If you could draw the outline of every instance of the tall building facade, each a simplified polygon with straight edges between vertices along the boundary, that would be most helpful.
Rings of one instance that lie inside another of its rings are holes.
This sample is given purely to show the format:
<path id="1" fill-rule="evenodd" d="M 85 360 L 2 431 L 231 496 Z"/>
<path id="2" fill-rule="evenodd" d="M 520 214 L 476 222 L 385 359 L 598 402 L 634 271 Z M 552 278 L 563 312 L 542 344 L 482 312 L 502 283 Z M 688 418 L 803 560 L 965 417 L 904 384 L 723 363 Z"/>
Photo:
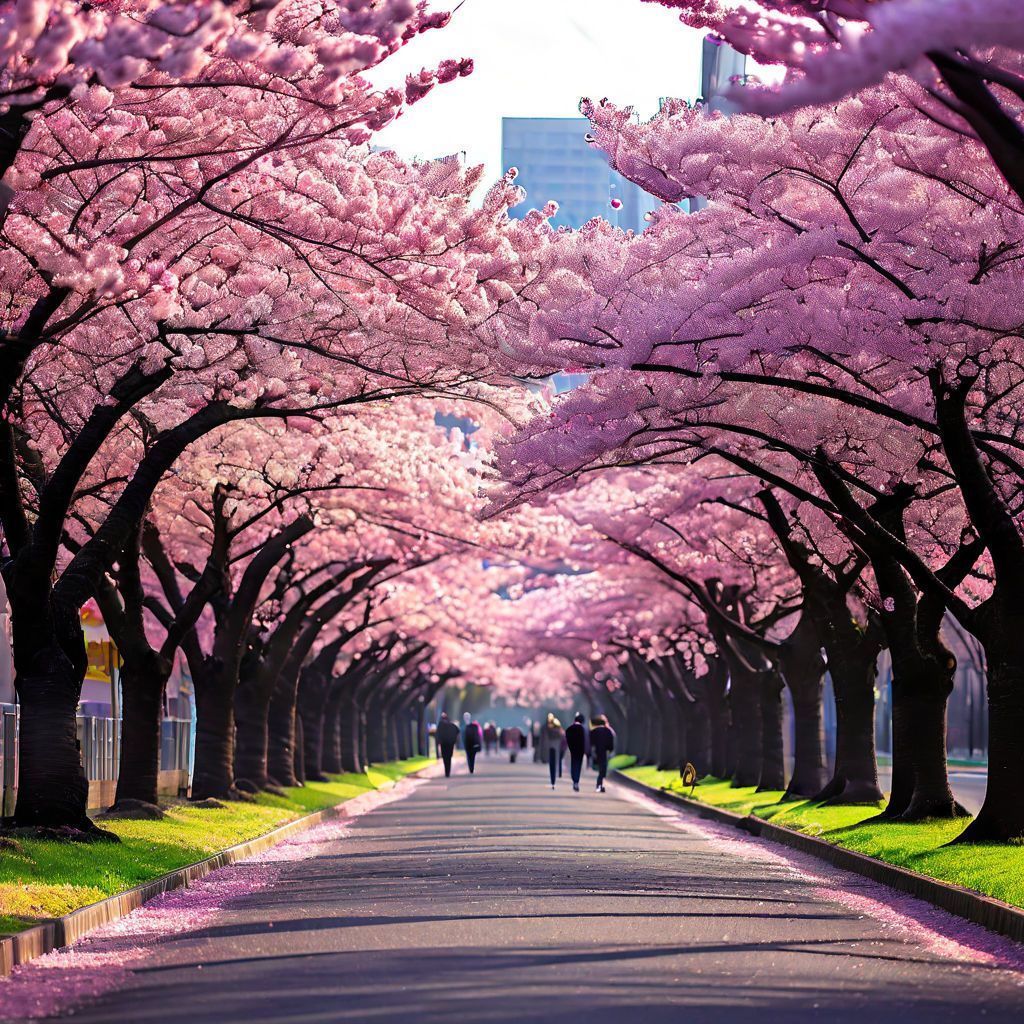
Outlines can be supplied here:
<path id="1" fill-rule="evenodd" d="M 747 57 L 726 44 L 716 42 L 710 36 L 703 39 L 701 71 L 701 100 L 709 111 L 735 112 L 735 105 L 725 98 L 725 94 L 736 84 L 742 84 L 746 81 L 747 67 Z"/>
<path id="2" fill-rule="evenodd" d="M 577 229 L 593 217 L 600 217 L 625 230 L 642 231 L 646 225 L 644 215 L 658 206 L 658 202 L 610 168 L 603 155 L 587 143 L 585 137 L 591 126 L 586 118 L 530 118 L 506 117 L 502 120 L 502 163 L 505 168 L 516 167 L 520 172 L 517 183 L 527 190 L 527 202 L 511 212 L 513 216 L 523 216 L 529 209 L 542 207 L 550 199 L 559 204 L 558 214 L 550 223 Z"/>

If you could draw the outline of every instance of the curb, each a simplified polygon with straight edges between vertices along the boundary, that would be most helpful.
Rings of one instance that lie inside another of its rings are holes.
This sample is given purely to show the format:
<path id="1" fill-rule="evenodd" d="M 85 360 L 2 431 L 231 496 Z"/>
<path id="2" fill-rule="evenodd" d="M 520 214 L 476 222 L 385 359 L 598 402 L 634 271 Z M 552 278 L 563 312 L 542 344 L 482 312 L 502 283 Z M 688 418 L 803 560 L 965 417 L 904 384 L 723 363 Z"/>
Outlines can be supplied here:
<path id="1" fill-rule="evenodd" d="M 800 832 L 749 815 L 743 816 L 692 800 L 680 795 L 648 786 L 616 770 L 611 774 L 616 783 L 652 798 L 659 802 L 702 818 L 735 827 L 752 835 L 784 845 L 923 900 L 948 912 L 1015 940 L 1024 942 L 1024 910 L 966 888 L 947 883 L 842 847 Z"/>
<path id="2" fill-rule="evenodd" d="M 61 917 L 46 920 L 21 932 L 0 938 L 0 978 L 10 975 L 14 967 L 61 948 L 72 945 L 96 928 L 121 918 L 163 893 L 188 886 L 218 869 L 268 850 L 291 836 L 321 823 L 362 813 L 360 802 L 365 805 L 364 797 L 388 791 L 404 780 L 420 777 L 435 767 L 433 763 L 417 771 L 338 804 L 290 821 L 267 833 L 225 849 L 203 860 L 184 866 L 141 885 L 80 908 Z"/>

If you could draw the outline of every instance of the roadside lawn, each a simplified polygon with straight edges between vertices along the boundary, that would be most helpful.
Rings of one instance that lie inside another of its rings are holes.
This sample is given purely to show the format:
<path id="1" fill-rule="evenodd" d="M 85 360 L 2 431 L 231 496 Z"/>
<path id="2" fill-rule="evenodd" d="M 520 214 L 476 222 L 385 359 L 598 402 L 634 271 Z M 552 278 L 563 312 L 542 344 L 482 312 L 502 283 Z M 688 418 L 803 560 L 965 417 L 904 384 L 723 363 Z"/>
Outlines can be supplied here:
<path id="1" fill-rule="evenodd" d="M 970 817 L 907 824 L 869 821 L 883 805 L 831 806 L 803 799 L 781 802 L 782 791 L 757 792 L 754 787 L 735 788 L 728 781 L 706 776 L 693 787 L 692 799 L 743 815 L 752 815 L 916 872 L 974 890 L 1019 907 L 1024 907 L 1024 843 L 948 845 L 968 824 Z M 627 775 L 655 789 L 666 789 L 691 799 L 691 786 L 684 786 L 677 772 L 646 766 L 623 768 Z"/>

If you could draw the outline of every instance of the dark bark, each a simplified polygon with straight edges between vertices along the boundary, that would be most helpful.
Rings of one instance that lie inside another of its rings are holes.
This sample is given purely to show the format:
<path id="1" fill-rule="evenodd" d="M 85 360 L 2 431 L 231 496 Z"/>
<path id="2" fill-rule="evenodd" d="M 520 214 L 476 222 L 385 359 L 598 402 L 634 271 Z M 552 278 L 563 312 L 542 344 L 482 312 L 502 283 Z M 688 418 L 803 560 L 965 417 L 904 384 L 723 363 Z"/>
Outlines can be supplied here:
<path id="1" fill-rule="evenodd" d="M 349 681 L 346 676 L 332 677 L 328 698 L 325 706 L 322 751 L 322 770 L 329 774 L 339 774 L 345 771 L 342 753 L 342 711 L 347 698 L 346 689 Z"/>
<path id="2" fill-rule="evenodd" d="M 891 549 L 878 536 L 879 531 L 905 545 L 904 514 L 914 496 L 913 488 L 901 483 L 875 501 L 869 509 L 860 509 L 832 464 L 823 458 L 815 468 L 817 477 L 838 508 L 860 524 L 870 524 L 860 543 L 871 562 L 885 610 L 879 613 L 892 663 L 893 721 L 893 781 L 891 797 L 882 817 L 894 820 L 917 820 L 921 817 L 953 817 L 961 813 L 948 785 L 945 743 L 945 706 L 952 689 L 956 662 L 939 633 L 946 604 L 933 594 L 921 595 Z M 962 544 L 940 572 L 953 587 L 962 580 L 981 554 L 981 544 Z M 914 726 L 913 715 L 931 705 L 929 712 Z M 932 736 L 916 736 L 916 729 L 934 728 Z"/>
<path id="3" fill-rule="evenodd" d="M 195 690 L 196 714 L 196 746 L 191 796 L 194 801 L 208 798 L 229 799 L 235 796 L 233 764 L 234 738 L 233 698 L 237 671 L 220 659 L 204 659 L 199 663 L 189 657 L 190 669 Z"/>
<path id="4" fill-rule="evenodd" d="M 958 842 L 1001 842 L 1024 838 L 1024 803 L 1019 794 L 1024 775 L 1024 628 L 1024 542 L 1015 519 L 995 485 L 966 422 L 965 401 L 973 381 L 969 377 L 951 389 L 936 370 L 931 380 L 936 406 L 936 420 L 947 458 L 956 478 L 971 521 L 991 557 L 996 580 L 990 596 L 979 608 L 969 612 L 954 602 L 951 607 L 963 626 L 972 632 L 984 646 L 988 675 L 989 742 L 988 784 L 985 799 L 976 818 L 958 838 Z"/>
<path id="5" fill-rule="evenodd" d="M 216 620 L 212 653 L 208 656 L 203 654 L 194 631 L 188 634 L 184 647 L 195 686 L 197 715 L 195 765 L 192 790 L 192 799 L 217 798 L 223 799 L 233 797 L 235 727 L 234 705 L 243 653 L 249 648 L 245 642 L 264 582 L 272 570 L 285 556 L 291 544 L 310 531 L 314 526 L 308 518 L 300 517 L 273 536 L 249 562 L 234 594 L 223 592 L 213 603 Z"/>
<path id="6" fill-rule="evenodd" d="M 114 807 L 125 800 L 143 801 L 152 804 L 158 804 L 159 762 L 164 693 L 173 664 L 154 650 L 140 657 L 123 658 L 121 670 L 122 713 L 120 763 Z"/>
<path id="7" fill-rule="evenodd" d="M 13 823 L 18 826 L 70 827 L 91 832 L 94 828 L 87 816 L 88 783 L 83 769 L 77 734 L 77 710 L 85 668 L 73 662 L 59 646 L 49 646 L 35 652 L 16 677 L 21 716 L 19 736 L 19 783 Z"/>
<path id="8" fill-rule="evenodd" d="M 760 682 L 761 760 L 757 786 L 760 791 L 782 790 L 785 786 L 785 767 L 783 733 L 783 716 L 782 693 L 784 686 L 781 676 L 773 669 L 758 673 Z"/>
<path id="9" fill-rule="evenodd" d="M 296 740 L 295 744 L 293 768 L 294 774 L 300 785 L 304 784 L 306 780 L 306 775 L 304 749 L 304 732 L 303 721 L 296 708 L 294 713 L 295 715 L 295 728 Z"/>
<path id="10" fill-rule="evenodd" d="M 958 113 L 970 124 L 1009 186 L 1024 201 L 1024 132 L 1007 109 L 1001 105 L 995 95 L 988 87 L 983 73 L 970 66 L 957 55 L 935 52 L 927 54 L 959 103 Z"/>
<path id="11" fill-rule="evenodd" d="M 333 682 L 332 671 L 342 640 L 325 648 L 301 670 L 298 697 L 298 707 L 303 730 L 305 776 L 309 780 L 324 781 L 324 738 L 328 731 L 327 710 Z"/>
<path id="12" fill-rule="evenodd" d="M 657 724 L 660 735 L 660 745 L 658 767 L 663 770 L 676 771 L 680 770 L 686 762 L 685 753 L 685 728 L 683 716 L 683 697 L 675 687 L 669 666 L 665 664 L 656 665 L 651 675 L 651 684 L 658 716 Z"/>
<path id="13" fill-rule="evenodd" d="M 301 667 L 321 631 L 349 605 L 356 597 L 370 586 L 375 577 L 392 563 L 390 558 L 349 565 L 343 571 L 299 599 L 288 612 L 281 627 L 284 640 L 289 646 L 276 678 L 268 712 L 268 774 L 281 785 L 294 786 L 300 782 L 294 769 L 298 744 L 296 728 L 298 688 Z M 332 589 L 339 592 L 327 596 Z"/>
<path id="14" fill-rule="evenodd" d="M 791 525 L 774 494 L 766 489 L 758 494 L 768 522 L 779 541 L 788 562 L 800 579 L 804 592 L 803 611 L 815 629 L 820 647 L 824 649 L 836 704 L 836 758 L 832 777 L 816 795 L 817 799 L 838 803 L 879 803 L 883 797 L 878 784 L 874 739 L 874 688 L 877 658 L 882 648 L 882 633 L 877 620 L 870 617 L 865 625 L 856 622 L 847 604 L 847 594 L 861 573 L 863 561 L 853 561 L 849 568 L 830 576 L 794 536 Z"/>
<path id="15" fill-rule="evenodd" d="M 269 775 L 275 785 L 293 787 L 301 785 L 294 768 L 297 744 L 296 721 L 297 717 L 294 696 L 294 683 L 289 679 L 279 679 L 272 696 L 268 714 L 268 744 L 267 763 Z"/>
<path id="16" fill-rule="evenodd" d="M 707 707 L 703 700 L 699 698 L 688 706 L 686 714 L 686 759 L 694 766 L 698 779 L 713 773 L 712 768 L 713 761 L 712 752 L 712 729 Z"/>
<path id="17" fill-rule="evenodd" d="M 826 783 L 828 775 L 825 754 L 821 690 L 822 682 L 820 676 L 818 693 L 791 690 L 793 705 L 794 731 L 794 769 L 789 781 L 784 798 L 813 797 L 820 793 Z"/>
<path id="18" fill-rule="evenodd" d="M 730 672 L 730 687 L 729 696 L 731 716 L 731 736 L 735 761 L 731 784 L 737 787 L 757 787 L 761 780 L 763 740 L 762 727 L 762 682 L 761 673 L 744 664 L 740 657 L 726 654 Z"/>
<path id="19" fill-rule="evenodd" d="M 706 706 L 710 740 L 710 772 L 715 778 L 725 779 L 730 778 L 734 770 L 729 741 L 731 733 L 730 706 L 727 695 L 728 671 L 723 658 L 711 655 L 708 659 L 708 672 L 702 682 L 703 702 Z"/>
<path id="20" fill-rule="evenodd" d="M 822 655 L 819 635 L 811 617 L 801 612 L 800 620 L 787 639 L 780 644 L 778 662 L 792 700 L 794 720 L 794 767 L 784 798 L 811 797 L 819 793 L 827 782 L 827 769 L 824 750 L 823 699 L 825 660 Z"/>
<path id="21" fill-rule="evenodd" d="M 155 390 L 169 377 L 166 368 L 149 375 L 133 364 L 111 388 L 111 402 L 93 410 L 48 478 L 37 464 L 39 496 L 37 513 L 30 530 L 19 502 L 6 493 L 12 477 L 6 469 L 3 478 L 5 493 L 0 505 L 11 558 L 2 566 L 11 612 L 16 687 L 20 703 L 19 792 L 14 817 L 16 825 L 64 825 L 87 830 L 93 829 L 86 815 L 88 788 L 78 748 L 76 715 L 86 668 L 85 646 L 79 616 L 81 605 L 95 592 L 103 572 L 111 567 L 113 557 L 93 562 L 81 577 L 85 590 L 68 585 L 77 579 L 68 566 L 53 584 L 53 576 L 69 507 L 75 492 L 93 457 L 132 405 Z M 5 421 L 2 459 L 13 458 L 11 425 Z M 53 305 L 32 312 L 45 320 L 62 300 L 57 296 Z M 79 559 L 81 548 L 70 564 Z"/>
<path id="22" fill-rule="evenodd" d="M 988 662 L 989 743 L 988 748 L 988 783 L 984 802 L 978 814 L 956 841 L 961 842 L 1006 842 L 1024 837 L 1024 812 L 1021 797 L 1021 781 L 1024 777 L 1024 674 L 1021 668 L 1021 641 L 1024 636 L 1024 617 L 1018 612 L 1006 626 L 1009 631 L 1001 641 L 989 638 L 985 648 Z"/>
<path id="23" fill-rule="evenodd" d="M 273 786 L 268 769 L 268 748 L 269 744 L 268 723 L 270 702 L 276 679 L 276 663 L 269 661 L 267 638 L 262 638 L 251 633 L 247 643 L 234 696 L 234 723 L 235 727 L 234 776 L 248 790 L 260 790 Z"/>
<path id="24" fill-rule="evenodd" d="M 343 772 L 361 774 L 365 769 L 365 759 L 362 740 L 361 713 L 354 687 L 345 693 L 341 703 L 339 725 L 342 766 Z"/>

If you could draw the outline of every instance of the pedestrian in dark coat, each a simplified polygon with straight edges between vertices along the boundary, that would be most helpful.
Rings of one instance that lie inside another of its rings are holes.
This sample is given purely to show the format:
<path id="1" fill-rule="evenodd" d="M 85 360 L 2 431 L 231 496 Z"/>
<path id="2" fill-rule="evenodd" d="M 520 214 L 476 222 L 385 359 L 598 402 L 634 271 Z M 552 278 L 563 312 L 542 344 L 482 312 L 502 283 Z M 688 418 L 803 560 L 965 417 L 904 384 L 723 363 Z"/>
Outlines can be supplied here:
<path id="1" fill-rule="evenodd" d="M 514 726 L 502 732 L 503 743 L 509 754 L 510 763 L 515 763 L 519 752 L 521 748 L 521 730 Z"/>
<path id="2" fill-rule="evenodd" d="M 605 792 L 604 783 L 608 768 L 608 759 L 614 750 L 615 736 L 604 715 L 599 715 L 594 719 L 590 734 L 591 758 L 597 776 L 596 789 L 600 792 Z"/>
<path id="3" fill-rule="evenodd" d="M 571 725 L 566 728 L 565 733 L 566 744 L 570 757 L 570 771 L 574 791 L 579 791 L 582 768 L 588 745 L 588 733 L 584 721 L 584 714 L 577 712 Z"/>
<path id="4" fill-rule="evenodd" d="M 487 756 L 498 749 L 499 735 L 495 722 L 488 722 L 483 729 L 483 735 L 484 749 Z"/>
<path id="5" fill-rule="evenodd" d="M 447 713 L 442 713 L 435 732 L 435 740 L 438 751 L 443 761 L 446 777 L 450 777 L 453 753 L 459 738 L 460 731 L 457 725 L 449 720 Z"/>
<path id="6" fill-rule="evenodd" d="M 479 723 L 471 719 L 470 713 L 464 713 L 463 742 L 470 774 L 474 774 L 476 756 L 483 746 L 483 730 Z"/>

